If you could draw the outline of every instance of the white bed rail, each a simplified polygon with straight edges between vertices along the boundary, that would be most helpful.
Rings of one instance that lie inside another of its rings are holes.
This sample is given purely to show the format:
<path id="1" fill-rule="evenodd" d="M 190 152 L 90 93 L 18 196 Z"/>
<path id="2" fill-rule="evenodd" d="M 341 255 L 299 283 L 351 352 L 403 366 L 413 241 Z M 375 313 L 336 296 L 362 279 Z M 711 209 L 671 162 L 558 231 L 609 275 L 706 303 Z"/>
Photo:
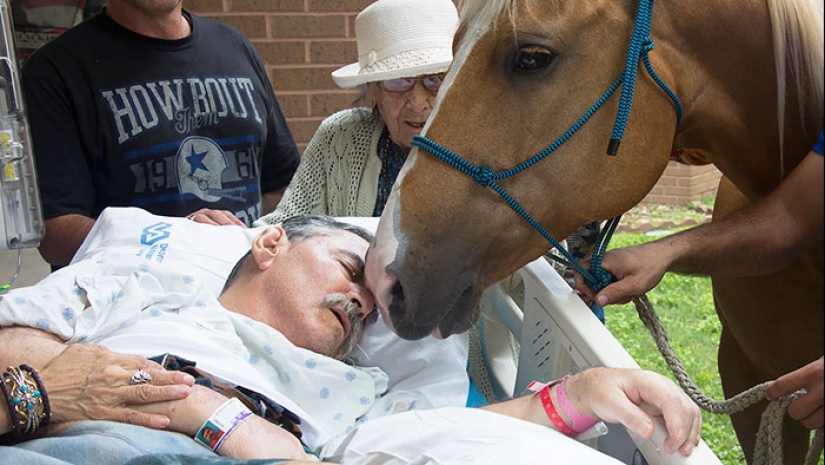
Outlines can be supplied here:
<path id="1" fill-rule="evenodd" d="M 522 394 L 530 380 L 548 381 L 595 366 L 640 368 L 636 362 L 545 259 L 540 258 L 521 269 L 512 277 L 493 286 L 485 292 L 482 302 L 482 316 L 479 328 L 481 345 L 492 387 L 499 398 Z M 628 464 L 673 465 L 713 465 L 722 463 L 703 441 L 689 457 L 663 452 L 664 424 L 658 421 L 652 439 L 641 439 L 619 425 L 609 425 L 608 435 L 584 441 L 589 445 Z M 519 350 L 518 361 L 514 361 L 510 333 L 518 344 Z"/>

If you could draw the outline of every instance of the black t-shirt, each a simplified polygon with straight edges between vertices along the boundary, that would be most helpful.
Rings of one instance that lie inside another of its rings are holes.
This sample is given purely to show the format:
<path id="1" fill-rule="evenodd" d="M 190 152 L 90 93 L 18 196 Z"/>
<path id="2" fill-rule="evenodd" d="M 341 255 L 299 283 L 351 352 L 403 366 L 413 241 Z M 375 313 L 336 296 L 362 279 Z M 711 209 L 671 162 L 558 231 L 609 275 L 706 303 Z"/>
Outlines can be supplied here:
<path id="1" fill-rule="evenodd" d="M 251 43 L 236 30 L 224 24 L 185 13 L 192 24 L 192 34 L 180 40 L 160 40 L 139 35 L 115 23 L 104 11 L 63 34 L 30 56 L 21 72 L 45 219 L 75 213 L 96 218 L 106 206 L 137 206 L 159 215 L 182 216 L 203 207 L 229 210 L 249 225 L 261 215 L 261 194 L 287 187 L 301 159 L 260 58 Z"/>

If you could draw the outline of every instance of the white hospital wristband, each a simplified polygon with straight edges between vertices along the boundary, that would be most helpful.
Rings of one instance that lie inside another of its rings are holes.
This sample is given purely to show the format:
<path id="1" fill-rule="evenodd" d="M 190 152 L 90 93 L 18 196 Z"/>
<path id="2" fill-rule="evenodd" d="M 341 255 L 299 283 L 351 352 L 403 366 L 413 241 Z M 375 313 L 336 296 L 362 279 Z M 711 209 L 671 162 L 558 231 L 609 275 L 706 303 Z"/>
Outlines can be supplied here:
<path id="1" fill-rule="evenodd" d="M 229 435 L 239 424 L 253 414 L 238 398 L 231 398 L 217 408 L 205 422 L 194 436 L 194 440 L 209 448 L 216 453 Z"/>

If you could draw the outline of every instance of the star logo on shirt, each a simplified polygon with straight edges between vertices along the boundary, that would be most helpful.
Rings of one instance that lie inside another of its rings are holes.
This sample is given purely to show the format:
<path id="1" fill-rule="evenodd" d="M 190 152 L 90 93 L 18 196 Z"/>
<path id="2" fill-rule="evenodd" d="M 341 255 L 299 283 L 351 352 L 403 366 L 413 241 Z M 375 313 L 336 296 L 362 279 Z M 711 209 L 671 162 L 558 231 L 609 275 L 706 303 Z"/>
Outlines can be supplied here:
<path id="1" fill-rule="evenodd" d="M 193 175 L 199 168 L 205 171 L 209 171 L 203 162 L 204 159 L 208 153 L 208 151 L 201 152 L 197 152 L 194 146 L 191 147 L 190 155 L 185 157 L 186 160 L 190 165 L 191 170 L 189 175 Z"/>

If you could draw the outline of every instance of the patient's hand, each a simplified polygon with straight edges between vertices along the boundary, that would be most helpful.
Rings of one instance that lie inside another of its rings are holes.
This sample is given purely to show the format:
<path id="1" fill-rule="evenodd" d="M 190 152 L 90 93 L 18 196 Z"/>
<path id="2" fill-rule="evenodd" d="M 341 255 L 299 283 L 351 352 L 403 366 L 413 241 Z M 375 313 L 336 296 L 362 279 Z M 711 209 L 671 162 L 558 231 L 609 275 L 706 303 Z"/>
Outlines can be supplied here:
<path id="1" fill-rule="evenodd" d="M 191 392 L 194 379 L 186 373 L 165 370 L 159 365 L 140 356 L 115 354 L 100 346 L 76 344 L 69 346 L 42 368 L 38 370 L 50 402 L 53 423 L 80 420 L 109 420 L 162 429 L 169 425 L 170 419 L 165 415 L 137 411 L 135 406 L 185 398 Z M 142 369 L 152 376 L 152 384 L 130 385 L 129 381 L 137 369 Z"/>
<path id="2" fill-rule="evenodd" d="M 565 390 L 573 406 L 579 413 L 599 418 L 610 423 L 621 423 L 640 437 L 648 438 L 653 434 L 654 426 L 651 416 L 662 416 L 665 422 L 667 433 L 664 445 L 666 452 L 673 453 L 677 450 L 687 456 L 699 442 L 702 420 L 698 406 L 674 383 L 670 379 L 650 371 L 640 370 L 605 368 L 593 368 L 569 377 Z"/>

